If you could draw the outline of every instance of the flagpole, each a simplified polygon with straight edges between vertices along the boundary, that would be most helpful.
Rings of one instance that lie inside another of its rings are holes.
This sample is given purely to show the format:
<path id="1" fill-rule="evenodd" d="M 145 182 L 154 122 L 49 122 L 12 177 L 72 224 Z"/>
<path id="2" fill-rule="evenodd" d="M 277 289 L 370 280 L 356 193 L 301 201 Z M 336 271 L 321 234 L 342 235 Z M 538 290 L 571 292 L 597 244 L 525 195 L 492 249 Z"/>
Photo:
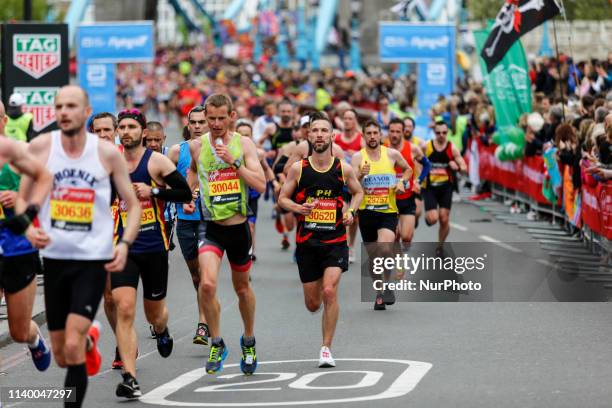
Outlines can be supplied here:
<path id="1" fill-rule="evenodd" d="M 563 95 L 563 91 L 561 77 L 560 61 L 559 56 L 559 50 L 558 41 L 555 18 L 553 17 L 552 19 L 554 36 L 555 38 L 556 58 L 558 78 L 557 81 L 559 85 L 559 90 L 561 98 L 562 108 L 562 119 L 564 123 L 566 119 L 565 116 L 565 100 Z"/>
<path id="2" fill-rule="evenodd" d="M 563 0 L 559 0 L 561 1 L 561 14 L 567 26 L 569 48 L 572 65 L 576 64 L 574 57 L 572 39 L 572 27 L 567 18 L 567 14 Z M 575 82 L 578 87 L 579 84 L 579 79 L 576 70 L 572 70 L 573 72 Z M 568 98 L 569 96 L 569 89 L 568 91 Z M 569 71 L 567 75 L 570 75 Z"/>

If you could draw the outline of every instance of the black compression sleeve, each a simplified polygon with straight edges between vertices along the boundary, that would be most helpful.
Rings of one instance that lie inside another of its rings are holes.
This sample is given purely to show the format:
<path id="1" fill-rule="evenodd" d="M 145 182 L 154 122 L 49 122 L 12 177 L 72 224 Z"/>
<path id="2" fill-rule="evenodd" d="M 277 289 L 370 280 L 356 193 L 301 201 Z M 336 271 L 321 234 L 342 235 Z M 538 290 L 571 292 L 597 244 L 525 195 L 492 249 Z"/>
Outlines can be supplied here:
<path id="1" fill-rule="evenodd" d="M 160 189 L 160 192 L 154 197 L 165 201 L 174 202 L 180 202 L 187 203 L 192 200 L 192 193 L 184 177 L 176 170 L 171 173 L 163 177 L 164 181 L 171 189 Z"/>

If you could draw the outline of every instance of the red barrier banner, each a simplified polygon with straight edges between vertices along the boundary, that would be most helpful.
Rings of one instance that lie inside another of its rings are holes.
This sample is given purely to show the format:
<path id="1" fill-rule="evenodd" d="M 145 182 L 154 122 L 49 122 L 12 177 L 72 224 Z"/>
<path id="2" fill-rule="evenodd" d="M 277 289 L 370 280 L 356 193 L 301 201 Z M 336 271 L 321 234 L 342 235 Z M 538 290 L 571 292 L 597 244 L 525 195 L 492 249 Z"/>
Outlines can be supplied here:
<path id="1" fill-rule="evenodd" d="M 582 190 L 582 216 L 584 224 L 588 226 L 593 232 L 602 235 L 602 231 L 600 219 L 601 211 L 600 212 L 599 196 L 600 186 L 591 187 L 583 183 Z"/>
<path id="2" fill-rule="evenodd" d="M 600 215 L 601 225 L 601 235 L 612 241 L 612 182 L 608 182 L 605 184 L 601 184 L 598 186 L 599 192 L 598 196 L 599 200 Z"/>
<path id="3" fill-rule="evenodd" d="M 537 202 L 541 204 L 549 204 L 549 202 L 542 194 L 542 188 L 544 179 L 545 169 L 544 159 L 540 156 L 531 156 L 523 159 L 523 181 L 525 185 L 525 191 L 524 192 Z"/>

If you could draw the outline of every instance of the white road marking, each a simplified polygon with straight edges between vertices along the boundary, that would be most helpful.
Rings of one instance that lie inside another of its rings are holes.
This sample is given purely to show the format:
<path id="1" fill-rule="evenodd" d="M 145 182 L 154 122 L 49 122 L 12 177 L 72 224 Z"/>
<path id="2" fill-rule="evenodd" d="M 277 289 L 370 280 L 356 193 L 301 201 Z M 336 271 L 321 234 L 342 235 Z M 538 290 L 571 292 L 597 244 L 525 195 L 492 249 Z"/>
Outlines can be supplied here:
<path id="1" fill-rule="evenodd" d="M 465 232 L 466 231 L 468 231 L 468 228 L 462 225 L 454 223 L 455 222 L 450 222 L 450 226 L 455 229 Z"/>
<path id="2" fill-rule="evenodd" d="M 407 367 L 393 382 L 387 389 L 380 393 L 366 396 L 321 400 L 258 402 L 238 403 L 226 402 L 222 403 L 208 402 L 193 402 L 173 401 L 166 398 L 188 385 L 200 380 L 208 375 L 205 368 L 199 368 L 179 376 L 173 380 L 154 389 L 141 397 L 138 401 L 149 404 L 167 406 L 200 407 L 240 407 L 263 406 L 285 406 L 326 404 L 367 401 L 401 397 L 411 392 L 432 367 L 432 363 L 406 360 L 355 358 L 336 359 L 336 361 L 380 362 L 406 365 Z M 319 361 L 311 358 L 310 360 L 291 360 L 259 362 L 259 365 L 306 362 L 311 363 Z M 227 364 L 226 368 L 236 367 L 240 364 Z M 329 374 L 334 373 L 330 370 Z M 244 385 L 249 384 L 245 381 Z"/>
<path id="3" fill-rule="evenodd" d="M 489 236 L 485 235 L 479 235 L 479 238 L 483 240 L 491 243 L 515 253 L 520 253 L 524 252 L 522 250 L 511 245 L 507 244 Z"/>

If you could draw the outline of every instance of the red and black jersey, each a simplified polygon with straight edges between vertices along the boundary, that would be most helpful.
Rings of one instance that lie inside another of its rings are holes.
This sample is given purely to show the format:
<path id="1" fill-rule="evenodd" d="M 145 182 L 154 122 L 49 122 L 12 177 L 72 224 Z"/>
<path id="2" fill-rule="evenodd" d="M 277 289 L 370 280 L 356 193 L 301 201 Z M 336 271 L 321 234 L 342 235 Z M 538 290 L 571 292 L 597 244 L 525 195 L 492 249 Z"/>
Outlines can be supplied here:
<path id="1" fill-rule="evenodd" d="M 342 193 L 345 182 L 341 162 L 338 158 L 334 158 L 330 167 L 323 171 L 316 170 L 312 165 L 309 158 L 301 160 L 301 172 L 293 198 L 296 203 L 301 204 L 308 202 L 313 202 L 317 205 L 308 216 L 296 214 L 297 220 L 296 245 L 334 245 L 346 242 L 346 230 L 342 218 L 342 210 L 344 202 L 342 198 Z"/>

